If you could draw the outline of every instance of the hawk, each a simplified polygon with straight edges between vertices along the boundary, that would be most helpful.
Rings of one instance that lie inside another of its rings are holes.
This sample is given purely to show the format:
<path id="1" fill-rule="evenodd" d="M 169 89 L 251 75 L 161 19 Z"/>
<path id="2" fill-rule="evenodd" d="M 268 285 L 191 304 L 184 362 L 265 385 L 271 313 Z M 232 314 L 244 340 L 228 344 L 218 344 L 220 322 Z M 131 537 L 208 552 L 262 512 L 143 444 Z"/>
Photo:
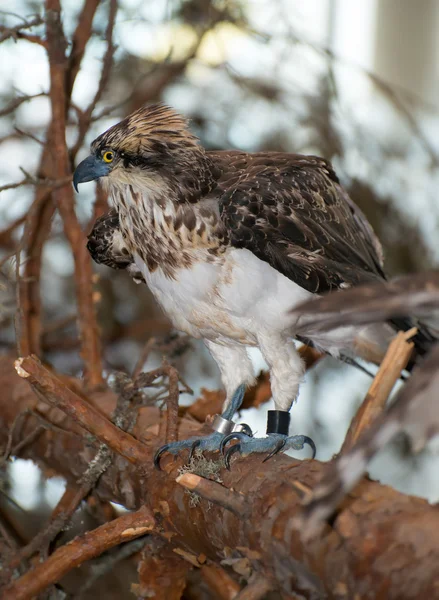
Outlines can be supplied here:
<path id="1" fill-rule="evenodd" d="M 223 414 L 214 420 L 214 432 L 205 438 L 179 441 L 162 447 L 156 456 L 157 465 L 164 450 L 177 454 L 182 448 L 223 449 L 233 437 L 240 441 L 226 450 L 227 464 L 232 452 L 265 452 L 269 455 L 290 448 L 301 449 L 306 442 L 316 449 L 310 437 L 298 435 L 289 437 L 289 411 L 297 396 L 305 368 L 294 344 L 295 322 L 290 310 L 325 293 L 385 279 L 381 246 L 366 218 L 343 189 L 330 163 L 320 157 L 276 152 L 206 151 L 190 130 L 186 119 L 165 105 L 144 106 L 93 140 L 90 156 L 80 163 L 74 174 L 74 185 L 100 178 L 108 193 L 113 210 L 97 220 L 87 245 L 95 261 L 126 270 L 139 282 L 145 282 L 176 328 L 204 341 L 219 367 L 226 394 Z M 253 438 L 248 427 L 235 424 L 231 419 L 242 401 L 243 389 L 255 380 L 247 347 L 259 347 L 269 367 L 275 410 L 268 412 L 267 437 Z M 340 327 L 331 331 L 314 333 L 311 319 L 307 328 L 301 320 L 300 339 L 332 355 L 374 354 L 391 336 L 391 326 L 382 324 L 366 327 Z M 420 354 L 428 349 L 430 337 L 421 331 L 415 340 Z"/>

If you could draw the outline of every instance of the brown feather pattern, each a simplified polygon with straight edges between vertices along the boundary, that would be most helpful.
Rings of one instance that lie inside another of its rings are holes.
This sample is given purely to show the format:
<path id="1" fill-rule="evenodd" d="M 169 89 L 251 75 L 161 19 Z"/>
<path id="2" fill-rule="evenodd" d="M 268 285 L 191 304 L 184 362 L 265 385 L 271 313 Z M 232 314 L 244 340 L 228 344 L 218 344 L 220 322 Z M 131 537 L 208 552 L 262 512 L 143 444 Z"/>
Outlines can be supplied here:
<path id="1" fill-rule="evenodd" d="M 138 254 L 151 272 L 160 267 L 167 277 L 175 279 L 178 269 L 191 267 L 195 261 L 220 262 L 229 248 L 246 249 L 307 291 L 317 294 L 385 280 L 381 246 L 366 218 L 341 186 L 330 163 L 320 157 L 274 152 L 206 151 L 188 128 L 186 119 L 165 105 L 144 106 L 98 137 L 92 144 L 92 152 L 99 157 L 110 148 L 116 157 L 107 179 L 112 181 L 113 202 L 118 213 L 119 227 L 126 249 L 121 250 L 118 235 L 111 236 L 107 230 L 117 223 L 113 214 L 105 221 L 97 221 L 88 245 L 94 257 L 116 268 L 125 268 L 127 249 L 130 262 Z M 398 328 L 412 325 L 399 320 Z M 126 268 L 132 271 L 133 261 Z"/>
<path id="2" fill-rule="evenodd" d="M 189 266 L 190 258 L 182 246 L 179 229 L 182 222 L 191 234 L 186 241 L 195 245 L 208 236 L 211 255 L 220 254 L 223 245 L 245 248 L 306 289 L 319 294 L 330 290 L 384 278 L 381 247 L 366 219 L 341 187 L 329 162 L 319 157 L 272 152 L 250 154 L 237 151 L 205 151 L 188 129 L 186 120 L 167 106 L 143 107 L 97 138 L 92 145 L 92 151 L 98 154 L 109 148 L 117 153 L 119 161 L 125 170 L 140 168 L 164 184 L 162 194 L 174 202 L 176 210 L 166 224 L 171 235 L 165 240 L 167 232 L 154 232 L 157 225 L 154 221 L 144 222 L 144 215 L 133 216 L 131 224 L 136 230 L 136 247 L 144 250 L 143 255 L 150 268 L 168 264 L 170 277 L 177 266 Z M 126 200 L 121 193 L 120 203 L 124 205 Z M 203 233 L 197 236 L 194 231 Z"/>

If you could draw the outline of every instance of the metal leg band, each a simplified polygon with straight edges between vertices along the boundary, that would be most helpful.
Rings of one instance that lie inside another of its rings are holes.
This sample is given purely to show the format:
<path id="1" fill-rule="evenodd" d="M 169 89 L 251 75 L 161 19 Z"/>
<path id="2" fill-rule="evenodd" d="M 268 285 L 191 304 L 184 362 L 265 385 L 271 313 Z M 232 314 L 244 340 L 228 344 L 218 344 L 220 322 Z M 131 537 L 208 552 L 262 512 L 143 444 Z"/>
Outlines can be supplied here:
<path id="1" fill-rule="evenodd" d="M 252 435 L 251 429 L 248 425 L 244 424 L 238 424 L 219 415 L 215 415 L 211 426 L 213 430 L 214 430 L 224 435 L 229 435 L 232 433 L 244 433 L 250 436 Z"/>

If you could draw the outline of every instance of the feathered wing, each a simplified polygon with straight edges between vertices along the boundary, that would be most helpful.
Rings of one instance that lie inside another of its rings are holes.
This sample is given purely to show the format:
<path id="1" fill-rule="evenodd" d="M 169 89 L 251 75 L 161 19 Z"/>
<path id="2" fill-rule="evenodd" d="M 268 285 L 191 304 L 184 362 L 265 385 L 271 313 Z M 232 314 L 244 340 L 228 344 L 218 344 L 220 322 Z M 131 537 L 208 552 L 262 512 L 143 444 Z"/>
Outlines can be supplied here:
<path id="1" fill-rule="evenodd" d="M 87 248 L 91 256 L 96 263 L 105 265 L 114 269 L 126 269 L 127 271 L 137 283 L 144 282 L 143 276 L 135 263 L 132 255 L 127 246 L 120 229 L 119 215 L 116 210 L 111 209 L 96 220 L 94 224 L 93 228 L 88 236 Z"/>
<path id="2" fill-rule="evenodd" d="M 247 249 L 308 291 L 319 294 L 332 290 L 384 279 L 381 247 L 366 219 L 339 184 L 330 163 L 318 157 L 272 153 L 246 155 L 239 153 L 228 153 L 228 165 L 219 183 L 222 193 L 220 200 L 220 213 L 232 246 Z"/>
<path id="3" fill-rule="evenodd" d="M 96 220 L 88 237 L 87 247 L 95 263 L 104 264 L 114 269 L 125 269 L 135 261 L 126 247 L 121 244 L 115 244 L 116 239 L 120 238 L 121 243 L 122 239 L 120 232 L 119 216 L 116 210 L 111 209 Z"/>

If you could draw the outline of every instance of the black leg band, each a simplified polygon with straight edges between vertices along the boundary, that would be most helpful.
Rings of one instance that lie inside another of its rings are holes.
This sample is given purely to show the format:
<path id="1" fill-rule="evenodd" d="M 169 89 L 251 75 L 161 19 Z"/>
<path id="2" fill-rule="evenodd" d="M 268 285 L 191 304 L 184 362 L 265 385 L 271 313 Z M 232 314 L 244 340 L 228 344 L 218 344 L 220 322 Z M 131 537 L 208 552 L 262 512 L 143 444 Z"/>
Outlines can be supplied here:
<path id="1" fill-rule="evenodd" d="M 273 410 L 269 410 L 267 414 L 267 427 L 266 432 L 267 434 L 276 433 L 286 435 L 288 436 L 289 431 L 290 417 L 290 413 L 286 411 Z"/>

